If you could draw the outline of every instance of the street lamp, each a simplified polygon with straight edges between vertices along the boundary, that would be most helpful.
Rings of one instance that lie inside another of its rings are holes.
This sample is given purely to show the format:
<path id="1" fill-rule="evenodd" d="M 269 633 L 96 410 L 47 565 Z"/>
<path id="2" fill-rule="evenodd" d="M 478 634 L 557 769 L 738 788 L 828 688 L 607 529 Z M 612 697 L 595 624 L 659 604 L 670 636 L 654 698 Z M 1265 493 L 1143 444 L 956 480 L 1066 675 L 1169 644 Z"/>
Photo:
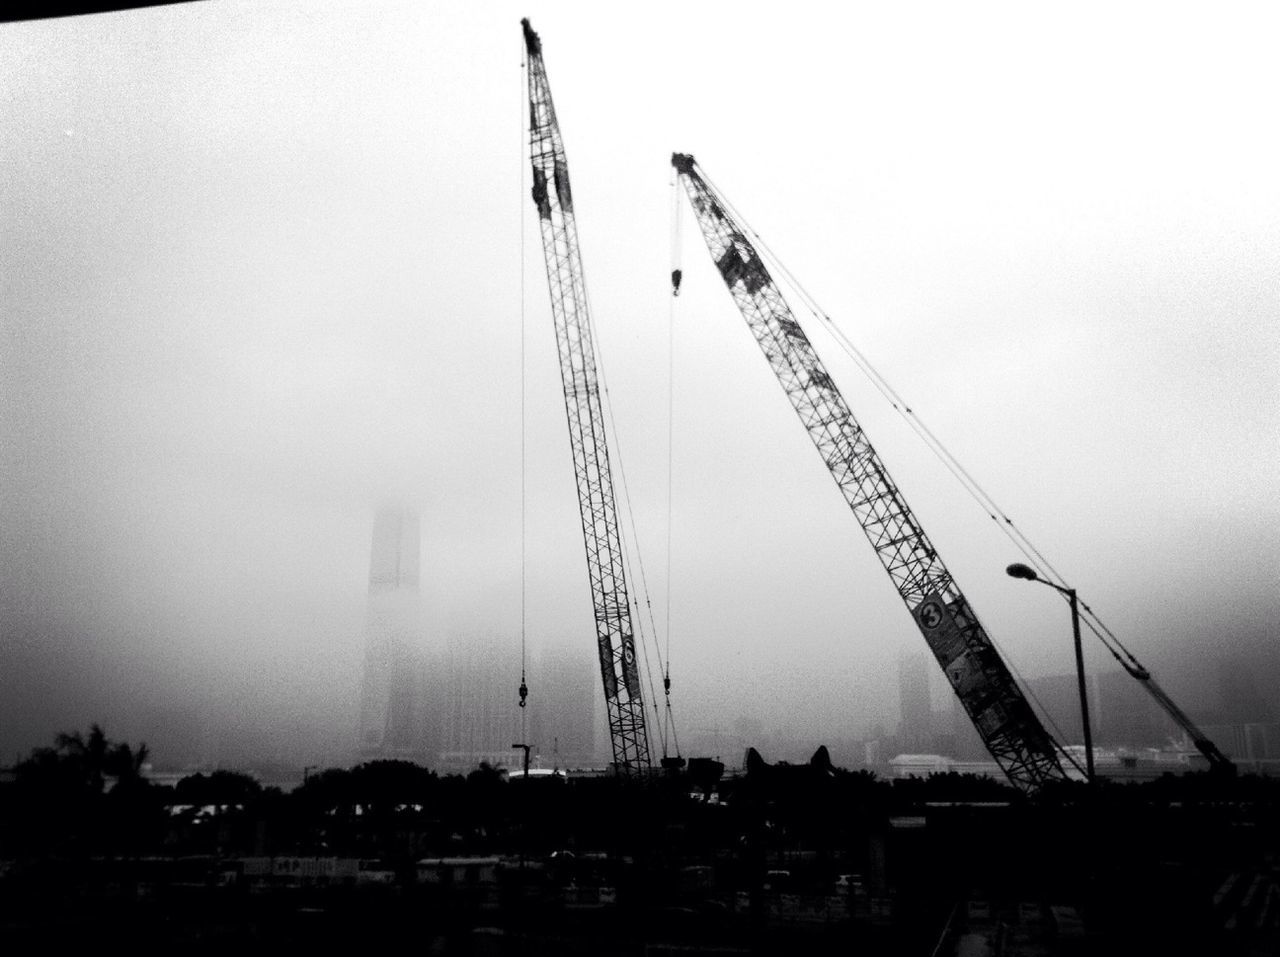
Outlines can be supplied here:
<path id="1" fill-rule="evenodd" d="M 1015 563 L 1007 566 L 1006 572 L 1011 577 L 1039 582 L 1053 588 L 1068 597 L 1071 609 L 1075 652 L 1086 758 L 1086 772 L 1088 781 L 1092 784 L 1095 778 L 1092 740 L 1087 697 L 1079 619 L 1078 601 L 1075 589 L 1067 588 L 1050 581 L 1040 578 L 1035 570 L 1022 563 Z"/>

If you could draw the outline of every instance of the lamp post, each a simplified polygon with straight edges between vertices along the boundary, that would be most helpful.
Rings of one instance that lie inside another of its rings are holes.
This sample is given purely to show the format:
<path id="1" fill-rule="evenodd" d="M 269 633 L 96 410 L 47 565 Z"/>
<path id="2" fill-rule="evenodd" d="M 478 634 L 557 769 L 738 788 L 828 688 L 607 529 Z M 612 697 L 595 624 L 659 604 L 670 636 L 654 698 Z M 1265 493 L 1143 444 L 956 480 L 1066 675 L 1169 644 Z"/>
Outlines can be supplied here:
<path id="1" fill-rule="evenodd" d="M 1068 597 L 1071 607 L 1074 643 L 1086 759 L 1086 772 L 1088 783 L 1093 783 L 1095 774 L 1092 742 L 1080 630 L 1078 602 L 1076 590 L 1064 587 L 1050 581 L 1040 578 L 1036 571 L 1025 564 L 1017 563 L 1007 566 L 1006 573 L 1012 577 L 1039 582 L 1053 588 Z"/>

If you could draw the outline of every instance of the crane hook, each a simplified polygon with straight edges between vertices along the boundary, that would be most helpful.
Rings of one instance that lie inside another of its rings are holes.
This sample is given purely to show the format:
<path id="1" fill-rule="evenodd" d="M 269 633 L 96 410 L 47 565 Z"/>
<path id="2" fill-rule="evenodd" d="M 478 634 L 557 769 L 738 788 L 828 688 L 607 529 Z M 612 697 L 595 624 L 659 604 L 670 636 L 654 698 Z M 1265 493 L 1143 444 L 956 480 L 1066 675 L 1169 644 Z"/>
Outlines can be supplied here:
<path id="1" fill-rule="evenodd" d="M 525 708 L 527 704 L 528 690 L 527 685 L 523 678 L 519 687 L 519 708 Z"/>
<path id="2" fill-rule="evenodd" d="M 673 297 L 678 297 L 682 279 L 682 269 L 674 269 L 671 274 L 673 294 Z"/>

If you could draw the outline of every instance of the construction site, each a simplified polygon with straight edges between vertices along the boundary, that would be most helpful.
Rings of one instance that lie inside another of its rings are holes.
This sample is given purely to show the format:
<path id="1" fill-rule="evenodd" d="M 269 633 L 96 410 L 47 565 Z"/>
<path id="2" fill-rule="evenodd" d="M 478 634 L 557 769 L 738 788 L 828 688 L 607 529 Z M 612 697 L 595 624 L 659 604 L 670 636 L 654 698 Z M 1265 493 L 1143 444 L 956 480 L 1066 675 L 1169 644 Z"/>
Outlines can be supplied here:
<path id="1" fill-rule="evenodd" d="M 20 944 L 81 944 L 141 924 L 157 945 L 365 947 L 413 939 L 429 953 L 1083 955 L 1280 953 L 1280 739 L 1268 705 L 1227 706 L 1264 698 L 1271 674 L 1227 682 L 1218 711 L 1160 657 L 1174 605 L 1120 613 L 1115 627 L 1050 559 L 1057 546 L 1027 532 L 991 493 L 1011 486 L 982 476 L 1020 467 L 981 447 L 990 430 L 953 442 L 986 341 L 942 351 L 912 343 L 927 373 L 912 378 L 953 427 L 936 429 L 803 284 L 804 262 L 784 263 L 745 217 L 752 195 L 727 196 L 685 143 L 669 154 L 670 271 L 661 275 L 663 309 L 647 327 L 601 332 L 588 291 L 592 232 L 580 234 L 577 208 L 567 145 L 590 139 L 593 116 L 557 112 L 541 34 L 521 19 L 520 191 L 518 287 L 495 312 L 511 311 L 501 376 L 470 366 L 422 408 L 388 375 L 386 399 L 466 437 L 475 468 L 503 473 L 503 493 L 438 494 L 421 519 L 464 586 L 429 593 L 458 620 L 432 626 L 450 639 L 428 652 L 414 642 L 425 591 L 418 512 L 381 506 L 375 519 L 364 648 L 288 659 L 319 688 L 341 688 L 326 720 L 355 730 L 287 755 L 302 779 L 272 782 L 215 754 L 161 775 L 147 762 L 148 746 L 109 741 L 98 722 L 16 759 L 0 778 L 0 922 Z M 743 548 L 714 508 L 691 520 L 673 506 L 679 444 L 716 456 L 726 416 L 697 432 L 698 400 L 732 381 L 743 430 L 775 452 L 766 463 L 724 452 L 745 482 L 702 492 L 738 525 L 773 529 Z M 866 662 L 894 642 L 899 674 L 854 673 L 822 622 L 868 608 L 867 620 L 838 623 Z M 763 576 L 776 566 L 806 582 L 792 607 L 785 576 L 772 588 L 704 585 L 746 567 Z M 679 391 L 677 343 L 718 309 L 697 335 L 739 337 L 681 358 L 699 384 Z M 460 414 L 498 381 L 516 395 L 519 417 Z M 1181 676 L 1216 667 L 1213 634 L 1179 645 Z M 336 470 L 309 491 L 313 519 L 359 481 Z M 701 536 L 721 539 L 723 565 L 680 577 Z M 1060 524 L 1088 543 L 1109 534 L 1085 508 Z M 558 468 L 560 501 L 577 504 L 572 530 L 538 485 Z M 901 721 L 886 733 L 882 708 L 878 686 L 897 686 Z M 535 342 L 554 345 L 557 395 L 534 394 L 548 382 Z M 602 338 L 624 383 L 645 382 L 644 395 L 628 399 L 607 374 Z M 822 536 L 850 545 L 848 563 L 804 542 Z M 553 444 L 536 417 L 553 404 L 565 424 Z M 1122 457 L 1110 465 L 1137 489 L 1156 486 Z M 325 373 L 340 384 L 352 356 L 335 347 Z M 189 674 L 229 675 L 211 651 Z M 896 428 L 878 452 L 862 422 Z M 690 97 L 739 96 L 741 77 L 719 90 L 689 90 Z M 550 543 L 548 526 L 575 544 L 571 562 Z M 558 83 L 599 86 L 608 77 L 556 74 Z M 303 549 L 278 549 L 271 562 L 307 564 Z M 623 439 L 664 454 L 637 465 Z M 213 679 L 208 694 L 233 711 L 236 698 Z M 798 527 L 787 507 L 802 497 L 811 527 Z M 250 672 L 268 660 L 258 646 L 242 652 Z M 285 622 L 270 599 L 254 614 Z M 1122 508 L 1141 511 L 1142 495 L 1128 490 Z M 439 531 L 454 521 L 468 530 L 455 541 Z M 744 157 L 761 131 L 740 130 Z M 968 597 L 960 579 L 986 568 Z M 350 397 L 326 380 L 336 410 Z M 270 479 L 270 451 L 251 463 Z M 397 445 L 427 444 L 395 428 Z M 1131 599 L 1149 587 L 1135 571 Z M 1133 622 L 1157 621 L 1132 639 Z"/>

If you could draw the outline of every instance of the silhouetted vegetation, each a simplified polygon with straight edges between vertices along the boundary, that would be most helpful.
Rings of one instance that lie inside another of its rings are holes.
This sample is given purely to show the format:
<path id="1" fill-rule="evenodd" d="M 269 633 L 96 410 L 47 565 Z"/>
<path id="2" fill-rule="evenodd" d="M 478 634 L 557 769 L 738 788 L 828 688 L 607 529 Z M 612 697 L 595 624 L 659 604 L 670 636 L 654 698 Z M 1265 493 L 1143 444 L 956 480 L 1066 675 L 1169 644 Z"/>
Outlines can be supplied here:
<path id="1" fill-rule="evenodd" d="M 1177 927 L 1190 920 L 1200 945 L 1221 953 L 1213 901 L 1253 898 L 1223 896 L 1234 875 L 1263 873 L 1280 851 L 1280 781 L 1186 773 L 1139 784 L 1062 782 L 1030 798 L 990 778 L 957 774 L 889 781 L 832 767 L 823 750 L 805 765 L 767 764 L 755 756 L 744 775 L 673 773 L 643 784 L 607 777 L 509 779 L 503 771 L 483 765 L 466 775 L 443 776 L 412 762 L 377 761 L 314 773 L 289 793 L 261 785 L 252 775 L 226 770 L 192 774 L 167 788 L 146 780 L 146 746 L 113 741 L 96 725 L 86 733 L 67 733 L 20 761 L 0 786 L 0 844 L 11 918 L 69 894 L 98 898 L 154 886 L 156 861 L 166 862 L 162 885 L 213 887 L 240 881 L 245 860 L 359 860 L 398 886 L 460 904 L 444 890 L 421 890 L 418 861 L 448 859 L 509 860 L 507 908 L 545 907 L 579 884 L 610 886 L 622 905 L 679 938 L 694 925 L 737 934 L 723 909 L 750 900 L 750 914 L 782 892 L 824 900 L 834 893 L 893 903 L 891 926 L 924 942 L 956 901 L 979 892 L 995 900 L 1069 900 L 1125 947 L 1149 944 L 1127 923 L 1130 898 Z"/>
<path id="2" fill-rule="evenodd" d="M 86 736 L 78 732 L 58 734 L 54 746 L 36 749 L 14 768 L 13 779 L 1 792 L 3 849 L 6 854 L 120 853 L 152 842 L 160 836 L 157 827 L 163 816 L 163 801 L 141 774 L 148 753 L 146 745 L 110 741 L 101 727 L 95 724 Z"/>
<path id="3" fill-rule="evenodd" d="M 712 834 L 734 835 L 741 846 L 753 839 L 838 844 L 871 821 L 932 806 L 989 804 L 1056 814 L 1075 808 L 1091 816 L 1145 807 L 1245 805 L 1274 811 L 1280 801 L 1280 785 L 1274 779 L 1190 773 L 1137 784 L 1063 782 L 1044 789 L 1031 801 L 1011 787 L 987 777 L 952 773 L 887 782 L 866 771 L 851 772 L 831 767 L 823 751 L 806 765 L 766 764 L 757 757 L 748 774 L 719 781 L 714 805 L 707 802 L 707 783 L 678 774 L 641 789 L 610 778 L 508 780 L 505 773 L 484 764 L 465 776 L 443 776 L 411 762 L 384 760 L 313 773 L 289 794 L 263 787 L 250 775 L 227 770 L 191 774 L 172 787 L 153 786 L 143 775 L 147 746 L 114 741 L 96 724 L 87 732 L 60 733 L 51 747 L 36 749 L 13 769 L 12 780 L 0 787 L 3 815 L 0 850 L 6 857 L 154 853 L 174 849 L 205 853 L 311 851 L 407 857 L 428 852 L 499 853 L 523 848 L 537 853 L 575 845 L 622 851 L 653 850 L 652 833 L 677 830 L 694 846 L 706 846 Z M 619 819 L 643 825 L 636 828 L 618 827 Z"/>

